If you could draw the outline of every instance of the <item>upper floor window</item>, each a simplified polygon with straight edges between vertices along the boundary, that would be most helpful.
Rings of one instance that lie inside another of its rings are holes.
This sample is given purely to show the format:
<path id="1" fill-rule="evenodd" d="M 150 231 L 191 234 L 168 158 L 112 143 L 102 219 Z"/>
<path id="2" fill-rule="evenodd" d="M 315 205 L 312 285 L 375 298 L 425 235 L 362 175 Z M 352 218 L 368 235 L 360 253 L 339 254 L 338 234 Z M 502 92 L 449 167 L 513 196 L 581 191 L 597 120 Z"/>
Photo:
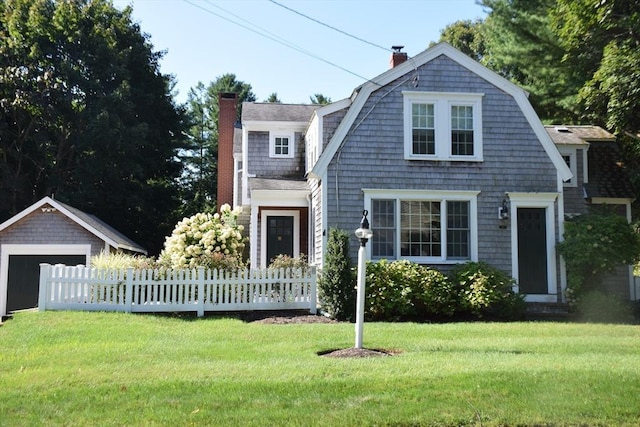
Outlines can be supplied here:
<path id="1" fill-rule="evenodd" d="M 482 94 L 424 92 L 404 91 L 404 133 L 405 159 L 417 159 L 482 161 Z"/>
<path id="2" fill-rule="evenodd" d="M 278 157 L 289 158 L 293 157 L 294 153 L 294 140 L 293 135 L 283 134 L 278 134 L 270 133 L 270 157 Z"/>

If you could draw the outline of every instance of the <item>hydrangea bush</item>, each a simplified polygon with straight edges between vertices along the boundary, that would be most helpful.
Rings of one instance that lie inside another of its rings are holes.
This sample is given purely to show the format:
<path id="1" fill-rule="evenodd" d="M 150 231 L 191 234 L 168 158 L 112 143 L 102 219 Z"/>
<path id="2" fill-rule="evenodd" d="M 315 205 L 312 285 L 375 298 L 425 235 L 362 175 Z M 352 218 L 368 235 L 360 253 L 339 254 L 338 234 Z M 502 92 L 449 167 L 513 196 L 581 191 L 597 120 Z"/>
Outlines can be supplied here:
<path id="1" fill-rule="evenodd" d="M 237 224 L 237 218 L 241 212 L 241 208 L 231 209 L 230 205 L 226 204 L 220 208 L 220 214 L 199 213 L 183 220 L 178 223 L 170 236 L 166 238 L 164 247 L 159 260 L 161 265 L 172 268 L 192 268 L 200 266 L 218 269 L 232 269 L 244 266 L 242 256 L 245 244 L 242 234 L 243 226 Z"/>

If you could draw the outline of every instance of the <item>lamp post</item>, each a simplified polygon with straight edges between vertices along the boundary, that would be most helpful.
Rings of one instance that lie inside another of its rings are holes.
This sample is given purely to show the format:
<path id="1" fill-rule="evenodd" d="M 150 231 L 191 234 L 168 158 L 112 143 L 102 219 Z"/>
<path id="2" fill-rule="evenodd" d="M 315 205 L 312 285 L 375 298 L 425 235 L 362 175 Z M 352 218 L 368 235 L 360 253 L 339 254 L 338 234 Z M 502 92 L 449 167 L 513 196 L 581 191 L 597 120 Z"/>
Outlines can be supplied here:
<path id="1" fill-rule="evenodd" d="M 357 289 L 356 314 L 355 337 L 355 348 L 360 349 L 362 348 L 362 341 L 364 317 L 365 297 L 365 283 L 366 271 L 365 258 L 366 256 L 365 249 L 368 239 L 372 238 L 373 233 L 369 228 L 369 223 L 367 218 L 368 212 L 367 210 L 363 210 L 363 216 L 361 220 L 360 226 L 355 232 L 356 237 L 360 240 L 360 245 L 358 253 Z"/>

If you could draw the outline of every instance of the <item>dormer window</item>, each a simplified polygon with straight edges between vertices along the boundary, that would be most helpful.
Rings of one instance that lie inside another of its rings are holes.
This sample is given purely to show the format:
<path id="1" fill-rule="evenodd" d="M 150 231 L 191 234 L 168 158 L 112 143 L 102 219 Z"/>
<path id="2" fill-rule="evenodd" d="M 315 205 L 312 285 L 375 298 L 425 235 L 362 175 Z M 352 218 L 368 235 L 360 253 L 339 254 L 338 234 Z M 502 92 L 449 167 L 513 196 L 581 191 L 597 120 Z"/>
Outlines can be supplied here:
<path id="1" fill-rule="evenodd" d="M 293 135 L 289 134 L 274 133 L 270 133 L 270 157 L 275 158 L 292 158 L 294 154 L 294 139 Z"/>
<path id="2" fill-rule="evenodd" d="M 405 159 L 412 160 L 482 161 L 482 94 L 426 92 L 404 91 L 404 135 Z"/>

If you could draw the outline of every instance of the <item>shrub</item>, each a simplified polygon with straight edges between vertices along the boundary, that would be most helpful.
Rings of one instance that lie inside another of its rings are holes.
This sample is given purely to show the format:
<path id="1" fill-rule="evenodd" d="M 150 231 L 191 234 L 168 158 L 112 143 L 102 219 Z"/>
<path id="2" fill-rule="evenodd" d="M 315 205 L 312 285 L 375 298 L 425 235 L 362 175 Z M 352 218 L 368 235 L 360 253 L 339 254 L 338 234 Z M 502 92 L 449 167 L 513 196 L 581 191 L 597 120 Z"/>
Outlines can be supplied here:
<path id="1" fill-rule="evenodd" d="M 523 315 L 525 308 L 523 295 L 514 293 L 512 287 L 515 281 L 504 272 L 483 262 L 470 262 L 456 266 L 451 270 L 449 277 L 459 296 L 460 302 L 460 311 L 481 318 L 485 317 L 505 319 L 517 319 Z"/>
<path id="2" fill-rule="evenodd" d="M 91 256 L 91 266 L 95 268 L 101 269 L 118 270 L 130 268 L 139 269 L 154 269 L 157 265 L 155 259 L 150 257 L 119 252 L 114 253 L 102 251 L 99 255 Z"/>
<path id="3" fill-rule="evenodd" d="M 628 301 L 623 300 L 621 297 L 604 293 L 599 291 L 587 291 L 582 295 L 577 303 L 574 315 L 576 320 L 587 322 L 608 323 L 636 323 L 634 308 L 632 304 Z"/>
<path id="4" fill-rule="evenodd" d="M 640 239 L 638 234 L 625 218 L 615 214 L 591 213 L 578 217 L 566 222 L 564 236 L 565 240 L 557 245 L 558 252 L 562 255 L 566 263 L 568 278 L 568 297 L 578 298 L 583 291 L 596 290 L 601 280 L 603 273 L 611 272 L 618 266 L 637 262 L 640 255 Z"/>
<path id="5" fill-rule="evenodd" d="M 233 210 L 226 204 L 221 207 L 221 214 L 199 213 L 189 218 L 185 218 L 177 224 L 171 235 L 166 239 L 164 248 L 158 261 L 164 266 L 174 268 L 191 268 L 199 266 L 215 269 L 235 269 L 243 266 L 242 255 L 245 244 L 242 236 L 243 226 L 236 224 L 240 209 Z"/>
<path id="6" fill-rule="evenodd" d="M 291 257 L 287 255 L 281 254 L 274 258 L 271 262 L 268 267 L 270 269 L 296 269 L 301 268 L 302 270 L 309 268 L 307 256 L 305 254 L 301 254 L 297 257 Z"/>
<path id="7" fill-rule="evenodd" d="M 414 303 L 419 318 L 424 319 L 439 319 L 448 318 L 454 315 L 457 310 L 459 303 L 459 299 L 452 283 L 446 275 L 435 269 L 418 265 L 417 275 L 418 279 L 418 285 L 414 292 Z"/>
<path id="8" fill-rule="evenodd" d="M 349 253 L 349 235 L 346 231 L 331 228 L 329 234 L 323 270 L 318 282 L 318 289 L 322 308 L 333 318 L 343 321 L 355 321 L 355 303 L 356 299 L 355 278 Z"/>
<path id="9" fill-rule="evenodd" d="M 407 261 L 395 261 L 390 263 L 386 260 L 381 260 L 377 262 L 367 262 L 366 270 L 365 315 L 368 320 L 383 320 L 394 321 L 403 320 L 409 317 L 415 317 L 416 313 L 413 294 L 415 285 L 411 280 L 412 264 Z"/>

